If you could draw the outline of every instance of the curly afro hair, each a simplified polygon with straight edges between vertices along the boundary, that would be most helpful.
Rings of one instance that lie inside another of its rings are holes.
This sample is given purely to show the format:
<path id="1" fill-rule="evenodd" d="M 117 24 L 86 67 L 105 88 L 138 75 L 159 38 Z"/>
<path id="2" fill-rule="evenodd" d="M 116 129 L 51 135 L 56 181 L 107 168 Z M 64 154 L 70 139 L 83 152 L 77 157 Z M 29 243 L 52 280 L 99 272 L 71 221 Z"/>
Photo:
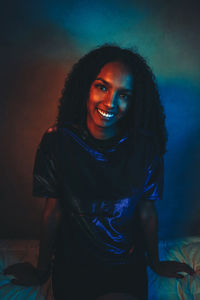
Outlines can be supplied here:
<path id="1" fill-rule="evenodd" d="M 86 117 L 87 113 L 86 102 L 88 98 L 91 84 L 96 78 L 102 67 L 106 64 L 113 61 L 119 61 L 129 66 L 132 71 L 134 79 L 134 89 L 130 108 L 125 120 L 121 124 L 129 133 L 131 137 L 130 142 L 134 145 L 138 135 L 142 133 L 152 139 L 156 148 L 156 152 L 160 155 L 162 155 L 166 152 L 167 134 L 165 123 L 165 118 L 164 109 L 161 103 L 159 94 L 154 75 L 151 69 L 147 64 L 144 58 L 139 54 L 131 49 L 124 49 L 116 45 L 105 44 L 94 49 L 84 56 L 73 66 L 71 71 L 67 76 L 61 98 L 59 100 L 57 122 L 57 126 L 61 127 L 65 126 L 66 122 L 71 122 L 76 123 L 79 127 L 83 129 L 86 123 Z"/>

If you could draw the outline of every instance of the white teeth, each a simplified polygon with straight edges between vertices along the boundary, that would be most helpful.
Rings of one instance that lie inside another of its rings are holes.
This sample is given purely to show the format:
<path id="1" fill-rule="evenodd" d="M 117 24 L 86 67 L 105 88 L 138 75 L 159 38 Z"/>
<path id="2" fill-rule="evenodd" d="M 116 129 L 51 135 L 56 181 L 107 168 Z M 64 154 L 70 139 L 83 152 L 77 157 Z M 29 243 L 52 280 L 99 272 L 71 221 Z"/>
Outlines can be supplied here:
<path id="1" fill-rule="evenodd" d="M 114 116 L 114 114 L 105 113 L 105 112 L 99 109 L 98 108 L 98 112 L 105 117 L 109 118 Z"/>

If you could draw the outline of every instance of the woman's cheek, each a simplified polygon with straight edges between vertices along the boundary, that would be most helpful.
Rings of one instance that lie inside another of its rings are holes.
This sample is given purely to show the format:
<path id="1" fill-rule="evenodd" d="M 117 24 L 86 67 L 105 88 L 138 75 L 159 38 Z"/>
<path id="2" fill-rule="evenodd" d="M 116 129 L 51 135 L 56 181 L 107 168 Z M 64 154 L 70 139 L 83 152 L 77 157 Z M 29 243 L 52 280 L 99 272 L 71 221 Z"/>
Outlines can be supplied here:
<path id="1" fill-rule="evenodd" d="M 97 102 L 101 97 L 100 93 L 97 91 L 92 91 L 90 95 L 90 98 L 92 102 Z"/>
<path id="2" fill-rule="evenodd" d="M 128 103 L 124 101 L 121 101 L 120 104 L 120 110 L 121 112 L 125 112 L 128 108 Z"/>

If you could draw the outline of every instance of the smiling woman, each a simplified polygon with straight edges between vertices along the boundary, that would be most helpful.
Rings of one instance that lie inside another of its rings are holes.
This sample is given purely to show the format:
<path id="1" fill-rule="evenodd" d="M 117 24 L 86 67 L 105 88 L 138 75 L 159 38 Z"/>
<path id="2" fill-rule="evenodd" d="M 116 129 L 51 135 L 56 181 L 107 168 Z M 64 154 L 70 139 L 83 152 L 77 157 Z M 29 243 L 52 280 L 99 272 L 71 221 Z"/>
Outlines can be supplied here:
<path id="1" fill-rule="evenodd" d="M 131 97 L 133 90 L 133 75 L 130 69 L 124 64 L 120 62 L 110 62 L 103 66 L 94 82 L 92 84 L 89 92 L 89 96 L 87 102 L 87 126 L 89 130 L 95 138 L 100 139 L 107 139 L 112 137 L 118 134 L 120 130 L 120 126 L 118 126 L 118 121 L 123 118 L 124 118 L 131 104 Z"/>
<path id="2" fill-rule="evenodd" d="M 142 57 L 128 49 L 123 49 L 117 46 L 105 45 L 88 53 L 75 64 L 67 78 L 60 102 L 57 123 L 46 131 L 37 150 L 33 178 L 33 196 L 47 198 L 43 216 L 38 264 L 37 269 L 31 268 L 26 269 L 14 266 L 15 284 L 42 284 L 50 276 L 52 264 L 52 281 L 55 300 L 71 299 L 76 300 L 114 299 L 147 299 L 147 281 L 146 264 L 149 263 L 152 269 L 160 275 L 181 278 L 178 272 L 183 271 L 193 275 L 193 271 L 188 265 L 175 262 L 159 262 L 157 242 L 157 215 L 153 201 L 162 199 L 164 163 L 163 158 L 166 147 L 167 135 L 165 127 L 165 117 L 152 72 Z M 13 273 L 13 267 L 6 271 Z"/>

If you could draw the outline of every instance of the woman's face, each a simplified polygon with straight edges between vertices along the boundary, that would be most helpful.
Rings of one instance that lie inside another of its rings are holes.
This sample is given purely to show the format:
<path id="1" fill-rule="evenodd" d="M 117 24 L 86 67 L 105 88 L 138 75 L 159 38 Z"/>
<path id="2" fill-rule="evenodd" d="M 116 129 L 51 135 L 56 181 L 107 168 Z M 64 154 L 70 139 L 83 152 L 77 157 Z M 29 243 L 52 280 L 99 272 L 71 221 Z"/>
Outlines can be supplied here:
<path id="1" fill-rule="evenodd" d="M 129 108 L 133 91 L 133 76 L 131 71 L 129 67 L 124 64 L 116 61 L 105 64 L 100 71 L 90 88 L 89 95 L 87 102 L 87 124 L 88 128 L 95 138 L 106 139 L 112 137 L 117 133 L 117 122 L 123 118 L 126 114 Z"/>

